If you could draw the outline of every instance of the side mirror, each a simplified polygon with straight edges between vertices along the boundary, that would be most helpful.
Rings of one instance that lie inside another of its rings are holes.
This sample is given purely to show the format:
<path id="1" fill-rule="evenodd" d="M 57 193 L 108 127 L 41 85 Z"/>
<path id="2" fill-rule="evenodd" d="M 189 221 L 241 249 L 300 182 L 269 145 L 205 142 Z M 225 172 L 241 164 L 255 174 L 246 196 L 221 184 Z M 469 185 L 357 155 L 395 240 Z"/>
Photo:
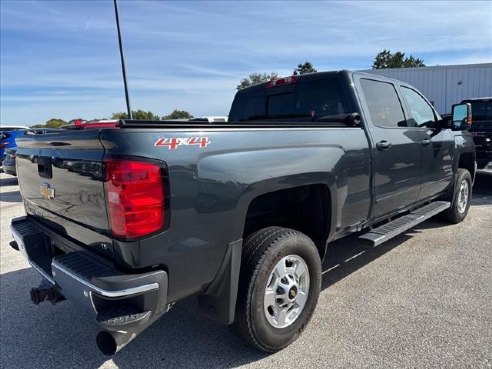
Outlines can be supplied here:
<path id="1" fill-rule="evenodd" d="M 452 112 L 451 129 L 454 131 L 460 131 L 468 129 L 471 125 L 472 121 L 472 113 L 471 104 L 467 103 L 461 104 L 456 104 L 452 106 Z"/>

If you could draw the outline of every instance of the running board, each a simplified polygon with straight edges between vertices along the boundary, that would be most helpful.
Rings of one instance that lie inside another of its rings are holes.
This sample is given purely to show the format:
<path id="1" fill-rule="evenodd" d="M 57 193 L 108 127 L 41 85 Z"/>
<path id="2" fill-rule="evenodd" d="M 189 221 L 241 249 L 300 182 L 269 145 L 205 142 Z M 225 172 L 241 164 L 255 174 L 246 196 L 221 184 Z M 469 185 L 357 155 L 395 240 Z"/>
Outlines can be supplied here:
<path id="1" fill-rule="evenodd" d="M 367 240 L 371 242 L 373 246 L 377 246 L 386 241 L 404 232 L 418 224 L 447 209 L 451 206 L 451 202 L 441 201 L 436 201 L 415 210 L 408 214 L 375 228 L 359 237 L 361 239 Z"/>

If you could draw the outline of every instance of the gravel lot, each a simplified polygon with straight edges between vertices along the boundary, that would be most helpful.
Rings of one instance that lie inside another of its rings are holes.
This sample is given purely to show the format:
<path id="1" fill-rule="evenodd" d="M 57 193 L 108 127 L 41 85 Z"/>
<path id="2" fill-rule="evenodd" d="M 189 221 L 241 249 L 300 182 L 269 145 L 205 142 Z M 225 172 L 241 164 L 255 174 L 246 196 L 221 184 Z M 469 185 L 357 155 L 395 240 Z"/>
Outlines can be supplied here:
<path id="1" fill-rule="evenodd" d="M 214 324 L 200 315 L 194 298 L 180 302 L 165 316 L 149 328 L 118 354 L 109 360 L 97 351 L 94 339 L 97 329 L 77 307 L 70 303 L 32 305 L 29 300 L 29 289 L 38 284 L 40 278 L 19 253 L 10 248 L 11 236 L 9 230 L 10 219 L 24 213 L 16 178 L 0 173 L 1 199 L 1 315 L 0 340 L 1 368 L 225 368 L 239 367 L 260 368 L 375 368 L 492 368 L 492 171 L 479 173 L 475 184 L 473 205 L 467 218 L 462 224 L 452 226 L 433 219 L 376 248 L 366 248 L 355 238 L 347 238 L 331 245 L 330 255 L 324 263 L 323 288 L 317 310 L 305 333 L 293 345 L 275 355 L 264 355 L 249 348 L 225 327 Z"/>

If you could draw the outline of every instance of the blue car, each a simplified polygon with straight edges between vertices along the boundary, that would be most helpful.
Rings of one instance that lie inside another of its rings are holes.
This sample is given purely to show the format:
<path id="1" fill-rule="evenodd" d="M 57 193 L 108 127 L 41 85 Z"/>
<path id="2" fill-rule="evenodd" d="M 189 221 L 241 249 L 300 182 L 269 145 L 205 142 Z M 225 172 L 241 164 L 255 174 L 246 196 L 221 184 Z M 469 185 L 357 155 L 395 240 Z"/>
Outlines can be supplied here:
<path id="1" fill-rule="evenodd" d="M 32 135 L 52 133 L 59 131 L 58 129 L 46 128 L 33 128 L 20 131 L 13 131 L 19 134 L 15 134 L 14 140 L 13 147 L 5 147 L 3 150 L 3 158 L 2 167 L 4 172 L 11 175 L 16 176 L 16 167 L 15 163 L 17 147 L 16 148 L 15 138 L 24 135 Z"/>
<path id="2" fill-rule="evenodd" d="M 28 128 L 21 126 L 0 126 L 0 166 L 2 165 L 4 158 L 5 153 L 5 149 L 13 147 L 16 147 L 15 139 L 16 137 L 24 134 Z"/>

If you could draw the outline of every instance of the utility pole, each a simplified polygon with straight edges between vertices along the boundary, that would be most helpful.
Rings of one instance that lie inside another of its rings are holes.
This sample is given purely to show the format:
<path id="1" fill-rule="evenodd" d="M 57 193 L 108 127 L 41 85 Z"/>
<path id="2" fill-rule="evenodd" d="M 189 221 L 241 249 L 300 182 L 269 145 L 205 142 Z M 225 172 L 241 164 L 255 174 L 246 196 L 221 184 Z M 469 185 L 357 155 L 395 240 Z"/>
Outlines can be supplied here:
<path id="1" fill-rule="evenodd" d="M 126 73 L 123 50 L 122 40 L 119 22 L 119 16 L 118 11 L 117 0 L 114 0 L 114 7 L 115 11 L 116 23 L 118 35 L 119 47 L 121 62 L 122 72 L 124 84 L 125 95 L 127 110 L 127 114 L 129 118 L 129 119 L 133 119 L 130 104 L 126 74 Z"/>

